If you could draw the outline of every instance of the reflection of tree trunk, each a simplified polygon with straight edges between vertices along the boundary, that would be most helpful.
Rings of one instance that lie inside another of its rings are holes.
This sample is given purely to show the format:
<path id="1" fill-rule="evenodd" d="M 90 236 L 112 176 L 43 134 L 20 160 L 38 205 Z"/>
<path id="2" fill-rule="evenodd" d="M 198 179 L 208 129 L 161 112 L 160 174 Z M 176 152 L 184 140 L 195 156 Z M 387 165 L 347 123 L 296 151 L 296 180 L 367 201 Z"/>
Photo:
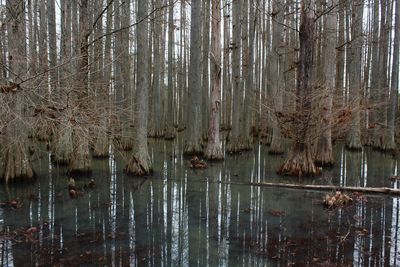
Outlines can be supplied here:
<path id="1" fill-rule="evenodd" d="M 299 117 L 297 125 L 295 123 L 295 140 L 289 158 L 280 168 L 278 172 L 283 175 L 298 176 L 313 176 L 318 174 L 311 152 L 310 127 L 311 114 L 312 105 L 311 98 L 313 83 L 314 30 L 315 30 L 314 13 L 312 6 L 313 1 L 307 0 L 302 0 L 301 22 L 299 35 L 300 45 L 300 49 L 298 71 L 298 80 L 296 96 L 297 96 L 297 100 L 296 111 Z"/>

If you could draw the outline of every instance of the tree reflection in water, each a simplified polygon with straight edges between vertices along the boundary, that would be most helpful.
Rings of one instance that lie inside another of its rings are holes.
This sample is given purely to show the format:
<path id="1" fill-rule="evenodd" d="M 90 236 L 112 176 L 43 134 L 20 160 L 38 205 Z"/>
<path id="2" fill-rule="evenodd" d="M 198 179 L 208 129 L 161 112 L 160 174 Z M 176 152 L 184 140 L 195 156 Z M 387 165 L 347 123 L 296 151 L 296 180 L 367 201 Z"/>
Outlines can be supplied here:
<path id="1" fill-rule="evenodd" d="M 3 234 L 0 240 L 1 266 L 48 265 L 65 265 L 151 266 L 264 266 L 268 263 L 285 266 L 294 263 L 313 266 L 394 266 L 399 265 L 399 198 L 387 196 L 368 196 L 348 207 L 334 210 L 325 209 L 322 204 L 323 192 L 268 188 L 234 184 L 234 182 L 272 182 L 331 183 L 350 186 L 390 186 L 399 188 L 399 183 L 390 181 L 389 177 L 397 173 L 397 161 L 390 157 L 368 150 L 358 153 L 350 153 L 338 145 L 335 152 L 338 160 L 335 168 L 324 172 L 322 177 L 311 180 L 278 177 L 274 172 L 284 158 L 269 156 L 265 147 L 258 147 L 252 152 L 228 158 L 223 162 L 210 164 L 207 170 L 190 170 L 185 158 L 176 153 L 182 148 L 179 140 L 175 142 L 151 141 L 151 151 L 154 163 L 155 175 L 149 179 L 126 177 L 123 172 L 125 154 L 112 153 L 108 161 L 94 160 L 94 171 L 91 177 L 76 178 L 79 187 L 93 178 L 96 182 L 96 188 L 86 191 L 76 199 L 71 199 L 68 194 L 65 168 L 50 165 L 48 157 L 37 163 L 40 177 L 34 184 L 0 188 L 3 203 L 16 199 L 23 205 L 16 210 L 5 203 L 0 210 L 0 224 Z"/>

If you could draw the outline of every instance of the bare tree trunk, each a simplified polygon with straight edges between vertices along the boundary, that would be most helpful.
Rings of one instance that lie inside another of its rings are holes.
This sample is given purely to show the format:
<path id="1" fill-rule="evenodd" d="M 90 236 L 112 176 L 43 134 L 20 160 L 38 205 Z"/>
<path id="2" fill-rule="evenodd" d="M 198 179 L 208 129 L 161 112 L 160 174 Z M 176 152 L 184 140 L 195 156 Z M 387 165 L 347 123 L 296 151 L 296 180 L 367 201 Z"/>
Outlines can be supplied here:
<path id="1" fill-rule="evenodd" d="M 203 131 L 202 136 L 203 140 L 207 141 L 208 135 L 207 137 L 209 126 L 209 108 L 210 98 L 209 93 L 210 95 L 209 89 L 210 91 L 209 78 L 210 78 L 209 71 L 210 64 L 209 63 L 210 41 L 210 0 L 202 0 L 203 5 L 202 10 L 203 8 L 203 16 L 202 43 L 203 41 L 202 50 L 202 110 L 203 114 L 202 127 Z"/>
<path id="2" fill-rule="evenodd" d="M 344 103 L 343 96 L 344 79 L 345 49 L 345 13 L 344 11 L 345 7 L 344 3 L 340 3 L 338 7 L 339 8 L 338 31 L 337 45 L 336 66 L 336 84 L 335 89 L 336 103 L 335 103 L 338 108 L 342 107 Z"/>
<path id="3" fill-rule="evenodd" d="M 76 91 L 77 98 L 75 104 L 77 108 L 74 111 L 74 117 L 76 121 L 73 126 L 73 131 L 72 135 L 73 143 L 73 153 L 70 155 L 68 168 L 70 173 L 86 173 L 91 172 L 91 164 L 89 152 L 89 130 L 88 123 L 78 123 L 85 120 L 88 110 L 88 89 L 89 62 L 88 43 L 88 39 L 90 32 L 88 26 L 88 0 L 81 0 L 79 11 L 79 62 L 77 74 Z"/>
<path id="4" fill-rule="evenodd" d="M 202 130 L 202 117 L 201 106 L 202 108 L 201 85 L 200 81 L 201 79 L 201 56 L 200 58 L 201 50 L 201 0 L 193 0 L 191 6 L 191 22 L 190 55 L 189 78 L 189 105 L 188 110 L 189 114 L 187 123 L 188 129 L 186 135 L 184 151 L 185 154 L 201 154 L 202 152 L 201 142 Z"/>
<path id="5" fill-rule="evenodd" d="M 137 66 L 141 66 L 137 70 L 136 93 L 134 128 L 134 133 L 133 150 L 131 158 L 126 166 L 125 171 L 129 174 L 137 176 L 145 176 L 150 174 L 152 170 L 152 164 L 148 149 L 147 140 L 148 106 L 148 95 L 150 86 L 148 79 L 148 70 L 149 72 L 148 59 L 148 21 L 146 17 L 148 13 L 148 0 L 138 0 L 138 5 L 137 20 L 141 22 L 137 26 L 136 34 L 137 40 Z"/>
<path id="6" fill-rule="evenodd" d="M 71 76 L 72 72 L 71 35 L 71 1 L 62 0 L 61 5 L 61 35 L 59 64 L 61 65 L 59 72 L 60 90 L 57 90 L 54 97 L 61 103 L 66 103 L 67 107 L 56 123 L 51 146 L 53 154 L 52 155 L 52 160 L 56 163 L 64 165 L 68 165 L 70 156 L 73 152 L 72 135 L 72 124 L 69 118 L 72 116 L 72 110 L 69 97 L 70 87 L 72 87 L 72 80 Z"/>
<path id="7" fill-rule="evenodd" d="M 221 34 L 220 25 L 221 17 L 220 10 L 221 0 L 212 0 L 212 26 L 211 53 L 210 53 L 212 62 L 214 67 L 213 74 L 212 94 L 211 105 L 210 122 L 208 132 L 208 143 L 206 148 L 205 153 L 206 158 L 214 160 L 221 160 L 224 158 L 224 154 L 222 150 L 222 145 L 220 139 L 220 113 L 221 101 L 220 97 L 221 81 L 221 42 L 220 38 Z"/>
<path id="8" fill-rule="evenodd" d="M 24 113 L 25 105 L 24 97 L 22 92 L 18 92 L 5 95 L 3 101 L 6 101 L 1 105 L 11 107 L 5 114 L 2 114 L 4 124 L 4 133 L 2 143 L 2 166 L 1 179 L 6 183 L 14 182 L 17 180 L 27 181 L 31 180 L 34 176 L 28 153 L 27 144 L 28 138 Z M 26 76 L 26 58 L 25 43 L 20 41 L 25 39 L 25 5 L 23 0 L 17 0 L 13 1 L 7 1 L 7 18 L 8 44 L 9 74 L 9 78 L 11 82 L 16 83 L 21 82 Z"/>
<path id="9" fill-rule="evenodd" d="M 229 5 L 225 2 L 228 0 L 225 0 L 224 7 L 224 32 L 223 30 L 224 36 L 224 43 L 223 66 L 223 110 L 222 108 L 223 114 L 222 129 L 227 130 L 231 128 L 231 116 L 232 118 L 231 109 L 231 99 L 232 91 L 230 71 L 231 67 L 230 52 L 230 14 Z"/>
<path id="10" fill-rule="evenodd" d="M 164 135 L 162 119 L 162 102 L 161 91 L 163 83 L 163 75 L 161 72 L 161 67 L 162 57 L 164 57 L 163 49 L 160 49 L 162 44 L 161 39 L 162 34 L 163 12 L 160 8 L 161 8 L 162 4 L 161 0 L 156 0 L 155 4 L 155 8 L 160 10 L 155 13 L 154 24 L 154 35 L 153 40 L 154 44 L 154 63 L 153 86 L 153 123 L 150 136 L 157 138 L 165 136 Z"/>
<path id="11" fill-rule="evenodd" d="M 55 68 L 57 64 L 57 38 L 56 25 L 55 4 L 55 0 L 47 0 L 47 6 L 48 24 L 49 56 L 49 66 L 51 70 L 50 72 L 50 76 L 51 92 L 53 92 L 57 87 L 58 78 L 57 77 L 57 72 Z"/>
<path id="12" fill-rule="evenodd" d="M 165 121 L 164 138 L 168 140 L 172 140 L 175 139 L 176 135 L 174 124 L 174 113 L 173 106 L 174 100 L 173 98 L 174 82 L 173 78 L 174 74 L 174 69 L 173 50 L 175 46 L 174 43 L 174 26 L 173 9 L 174 5 L 173 4 L 174 0 L 169 0 L 168 28 L 168 75 L 167 110 L 167 120 Z"/>
<path id="13" fill-rule="evenodd" d="M 313 84 L 314 42 L 314 35 L 315 27 L 313 6 L 315 1 L 313 0 L 302 0 L 301 21 L 299 34 L 300 44 L 300 50 L 298 70 L 298 79 L 296 97 L 297 95 L 297 100 L 296 111 L 299 117 L 298 125 L 295 125 L 295 139 L 288 159 L 280 168 L 278 172 L 283 175 L 298 176 L 313 176 L 318 174 L 318 171 L 314 163 L 311 152 L 310 125 L 312 106 L 312 101 L 311 99 Z"/>
<path id="14" fill-rule="evenodd" d="M 390 99 L 390 103 L 388 115 L 388 129 L 387 146 L 387 150 L 393 150 L 396 148 L 395 135 L 395 128 L 396 114 L 398 106 L 398 93 L 399 71 L 399 60 L 400 38 L 400 2 L 396 1 L 395 17 L 393 53 L 393 60 L 392 69 Z"/>
<path id="15" fill-rule="evenodd" d="M 104 158 L 109 157 L 109 152 L 110 140 L 108 132 L 111 127 L 110 123 L 109 112 L 108 97 L 110 81 L 111 67 L 111 36 L 106 36 L 104 51 L 103 50 L 103 42 L 101 39 L 94 44 L 94 59 L 95 61 L 93 65 L 97 67 L 94 71 L 94 82 L 96 93 L 96 99 L 95 108 L 99 114 L 97 118 L 98 122 L 97 129 L 95 127 L 92 131 L 94 136 L 93 147 L 93 157 Z M 95 31 L 94 38 L 99 38 L 103 33 L 103 19 L 99 18 L 95 26 Z M 112 25 L 112 5 L 109 5 L 107 11 L 106 32 L 110 32 Z M 100 14 L 103 10 L 103 4 L 101 1 L 96 3 L 95 14 Z"/>
<path id="16" fill-rule="evenodd" d="M 322 51 L 324 60 L 323 63 L 322 84 L 323 92 L 324 90 L 323 97 L 322 121 L 324 125 L 321 125 L 323 130 L 320 136 L 319 136 L 316 148 L 315 161 L 317 165 L 324 166 L 332 166 L 334 162 L 332 147 L 332 133 L 331 128 L 333 97 L 335 86 L 335 66 L 331 63 L 336 61 L 336 50 L 335 52 L 336 44 L 337 20 L 336 8 L 329 13 L 325 15 L 322 40 L 323 44 Z M 332 0 L 329 4 L 335 7 L 338 3 L 338 0 Z"/>
<path id="17" fill-rule="evenodd" d="M 263 34 L 263 38 L 265 54 L 264 59 L 263 84 L 263 91 L 261 95 L 261 112 L 262 116 L 261 129 L 260 137 L 261 135 L 261 143 L 265 145 L 270 145 L 272 140 L 271 117 L 271 113 L 270 109 L 272 101 L 271 100 L 271 87 L 272 83 L 271 74 L 271 70 L 272 52 L 270 48 L 271 38 L 271 21 L 269 13 L 270 13 L 271 7 L 270 1 L 268 1 L 268 5 L 266 7 L 265 13 L 263 17 L 265 17 L 264 21 L 266 20 L 265 24 L 265 28 Z"/>
<path id="18" fill-rule="evenodd" d="M 246 35 L 248 35 L 248 39 L 244 40 L 243 43 L 247 43 L 243 52 L 246 56 L 242 57 L 247 60 L 243 62 L 243 74 L 245 79 L 245 94 L 243 102 L 243 124 L 241 127 L 241 136 L 242 150 L 251 150 L 253 147 L 253 139 L 251 131 L 252 111 L 255 108 L 253 99 L 254 89 L 254 49 L 255 29 L 256 23 L 254 1 L 251 1 L 249 6 L 249 0 L 244 1 L 246 7 L 245 14 L 249 8 L 249 14 L 248 19 L 244 20 L 246 28 Z"/>
<path id="19" fill-rule="evenodd" d="M 347 135 L 347 145 L 348 149 L 355 150 L 361 150 L 362 146 L 361 141 L 360 116 L 360 101 L 361 79 L 361 65 L 362 37 L 362 31 L 363 9 L 363 0 L 354 0 L 352 8 L 353 16 L 352 14 L 351 33 L 352 38 L 349 59 L 349 89 L 350 91 L 349 96 L 349 100 L 352 106 L 354 107 L 352 111 L 352 120 L 351 124 L 350 129 Z"/>
<path id="20" fill-rule="evenodd" d="M 241 0 L 235 0 L 231 3 L 233 4 L 232 11 L 233 18 L 232 25 L 233 27 L 232 32 L 233 36 L 232 41 L 232 88 L 233 95 L 232 110 L 232 129 L 227 147 L 227 151 L 230 153 L 237 153 L 241 151 L 240 134 L 240 127 L 241 97 L 240 92 L 242 91 L 241 88 L 240 60 L 241 56 L 241 22 L 240 24 L 241 16 Z"/>
<path id="21" fill-rule="evenodd" d="M 271 79 L 272 77 L 271 91 L 273 99 L 273 110 L 276 112 L 282 112 L 283 98 L 282 85 L 283 76 L 283 57 L 281 53 L 280 48 L 283 43 L 283 26 L 284 11 L 283 2 L 280 0 L 273 0 L 272 10 L 273 14 L 272 23 L 273 30 L 272 37 L 272 48 Z M 273 116 L 272 125 L 272 138 L 269 153 L 272 154 L 283 154 L 284 150 L 282 145 L 283 137 L 280 130 L 278 120 L 276 116 Z"/>

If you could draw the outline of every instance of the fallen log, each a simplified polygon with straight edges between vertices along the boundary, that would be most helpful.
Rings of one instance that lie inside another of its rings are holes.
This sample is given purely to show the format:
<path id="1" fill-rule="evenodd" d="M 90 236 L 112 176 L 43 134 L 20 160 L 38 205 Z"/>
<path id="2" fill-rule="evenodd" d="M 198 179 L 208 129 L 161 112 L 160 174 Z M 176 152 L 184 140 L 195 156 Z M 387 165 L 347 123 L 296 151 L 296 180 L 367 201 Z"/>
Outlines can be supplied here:
<path id="1" fill-rule="evenodd" d="M 317 191 L 341 191 L 356 192 L 360 192 L 368 194 L 383 194 L 400 195 L 400 189 L 397 189 L 385 187 L 360 187 L 346 186 L 324 185 L 306 185 L 296 184 L 274 183 L 268 183 L 265 182 L 261 183 L 247 183 L 253 186 L 276 187 L 294 189 L 319 190 Z"/>

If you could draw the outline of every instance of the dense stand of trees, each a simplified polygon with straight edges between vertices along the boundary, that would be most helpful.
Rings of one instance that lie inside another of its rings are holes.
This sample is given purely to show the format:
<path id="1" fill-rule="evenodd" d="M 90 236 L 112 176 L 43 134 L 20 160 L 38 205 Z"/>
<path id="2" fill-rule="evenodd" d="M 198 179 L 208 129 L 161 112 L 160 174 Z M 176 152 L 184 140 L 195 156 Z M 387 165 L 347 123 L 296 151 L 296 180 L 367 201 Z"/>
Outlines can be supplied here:
<path id="1" fill-rule="evenodd" d="M 1 0 L 0 72 L 1 92 L 0 96 L 1 176 L 6 183 L 19 179 L 30 179 L 35 175 L 30 163 L 39 153 L 35 146 L 38 140 L 47 142 L 54 162 L 67 165 L 70 172 L 86 173 L 91 171 L 91 157 L 107 157 L 111 148 L 133 151 L 125 170 L 133 175 L 147 175 L 153 169 L 147 145 L 147 137 L 174 139 L 183 131 L 184 154 L 204 154 L 207 159 L 224 159 L 224 150 L 232 154 L 251 149 L 256 139 L 269 146 L 271 155 L 286 153 L 286 139 L 293 143 L 288 161 L 279 169 L 282 174 L 297 175 L 317 175 L 317 165 L 328 166 L 334 164 L 332 141 L 339 140 L 345 141 L 348 149 L 359 150 L 365 145 L 387 152 L 396 151 L 400 22 L 400 2 L 393 0 L 329 0 L 325 1 L 305 0 L 191 0 L 59 0 Z M 220 135 L 221 130 L 227 130 L 228 135 Z"/>

